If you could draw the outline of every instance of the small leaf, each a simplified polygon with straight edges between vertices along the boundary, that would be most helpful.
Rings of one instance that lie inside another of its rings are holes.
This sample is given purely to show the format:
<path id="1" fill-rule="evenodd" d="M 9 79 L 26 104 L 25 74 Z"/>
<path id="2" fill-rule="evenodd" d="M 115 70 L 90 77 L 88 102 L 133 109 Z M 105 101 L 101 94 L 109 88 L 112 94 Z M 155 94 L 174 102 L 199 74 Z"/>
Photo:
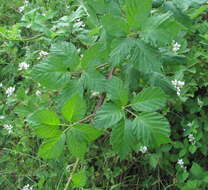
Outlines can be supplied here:
<path id="1" fill-rule="evenodd" d="M 75 47 L 73 44 L 66 42 L 60 42 L 58 43 L 53 45 L 51 49 L 51 53 L 49 54 L 48 58 L 44 59 L 40 64 L 35 65 L 32 71 L 32 75 L 34 79 L 38 81 L 44 86 L 51 89 L 59 89 L 64 87 L 70 80 L 70 75 L 69 71 L 75 71 L 78 64 L 79 58 Z"/>
<path id="2" fill-rule="evenodd" d="M 177 39 L 177 38 L 182 30 L 185 30 L 185 27 L 181 24 L 175 20 L 171 17 L 173 15 L 169 12 L 155 16 L 150 17 L 144 25 L 142 29 L 141 36 L 144 40 L 144 41 L 148 43 L 150 42 L 155 45 L 165 45 L 170 44 L 173 40 Z"/>
<path id="3" fill-rule="evenodd" d="M 81 171 L 77 173 L 75 173 L 72 177 L 73 186 L 78 188 L 79 187 L 84 187 L 86 184 L 87 179 L 86 174 L 87 173 L 83 170 L 84 171 Z"/>
<path id="4" fill-rule="evenodd" d="M 41 110 L 34 113 L 27 118 L 27 120 L 31 125 L 34 129 L 37 136 L 44 138 L 48 138 L 56 136 L 62 132 L 59 129 L 60 120 L 59 120 L 58 116 L 54 112 L 47 110 Z"/>
<path id="5" fill-rule="evenodd" d="M 97 111 L 95 119 L 95 126 L 98 128 L 109 128 L 116 124 L 117 123 L 122 119 L 124 115 L 124 111 L 119 107 L 113 104 L 107 103 L 109 104 L 105 104 Z"/>
<path id="6" fill-rule="evenodd" d="M 124 19 L 121 17 L 109 14 L 102 17 L 102 23 L 104 27 L 104 28 L 108 34 L 112 36 L 119 37 L 127 35 L 128 31 L 128 27 Z"/>
<path id="7" fill-rule="evenodd" d="M 52 138 L 47 139 L 40 147 L 38 153 L 39 156 L 45 159 L 54 159 L 59 157 L 63 151 L 65 142 L 65 136 L 64 134 L 62 135 L 56 136 Z"/>
<path id="8" fill-rule="evenodd" d="M 62 109 L 62 113 L 65 119 L 71 122 L 72 120 L 72 122 L 77 121 L 83 118 L 86 112 L 86 104 L 83 98 L 80 97 L 80 95 L 76 94 L 72 96 L 64 105 Z"/>
<path id="9" fill-rule="evenodd" d="M 89 143 L 97 139 L 101 134 L 101 132 L 97 129 L 89 125 L 85 124 L 79 124 L 72 127 L 72 128 L 68 130 L 67 135 L 67 142 L 69 150 L 74 157 L 77 157 L 83 159 L 85 154 L 88 150 L 88 147 Z"/>
<path id="10" fill-rule="evenodd" d="M 125 6 L 125 10 L 127 18 L 128 23 L 131 27 L 136 29 L 140 29 L 142 24 L 144 24 L 150 13 L 152 6 L 152 0 L 126 0 Z"/>
<path id="11" fill-rule="evenodd" d="M 147 79 L 151 87 L 159 87 L 167 94 L 172 96 L 176 94 L 176 90 L 169 79 L 167 77 L 160 73 L 155 72 L 151 72 L 146 75 L 148 79 Z"/>
<path id="12" fill-rule="evenodd" d="M 86 81 L 86 85 L 90 90 L 99 92 L 103 92 L 106 90 L 102 87 L 104 87 L 106 83 L 106 79 L 102 74 L 95 70 L 89 70 L 91 71 L 87 71 L 85 74 Z"/>
<path id="13" fill-rule="evenodd" d="M 124 124 L 124 122 L 122 122 L 118 125 L 114 127 L 113 126 L 111 137 L 111 143 L 113 147 L 114 150 L 118 153 L 121 158 L 122 159 L 126 158 L 126 156 L 130 153 L 131 153 L 134 148 L 136 144 L 136 140 L 134 134 L 133 128 L 133 124 L 130 120 L 126 120 Z"/>
<path id="14" fill-rule="evenodd" d="M 153 113 L 141 113 L 139 117 L 137 117 L 134 121 L 134 128 L 135 134 L 138 140 L 139 141 L 143 144 L 149 146 L 158 146 L 161 144 L 169 143 L 170 141 L 169 137 L 170 133 L 170 129 L 168 121 L 160 114 L 156 112 L 151 112 Z"/>
<path id="15" fill-rule="evenodd" d="M 133 109 L 137 111 L 139 111 L 150 112 L 155 111 L 165 106 L 166 98 L 166 96 L 164 92 L 159 88 L 146 88 L 135 97 L 134 98 L 132 104 L 131 104 Z"/>
<path id="16" fill-rule="evenodd" d="M 160 73 L 161 72 L 162 60 L 161 55 L 157 49 L 141 40 L 138 40 L 136 41 L 137 47 L 134 52 L 134 56 L 132 58 L 132 62 L 134 62 L 134 67 L 140 71 L 140 72 L 147 73 L 152 72 L 156 72 Z"/>
<path id="17" fill-rule="evenodd" d="M 125 106 L 128 102 L 128 88 L 125 88 L 123 84 L 123 81 L 116 77 L 112 77 L 109 81 L 110 82 L 107 82 L 106 90 L 112 101 L 116 103 L 117 105 L 121 106 Z"/>

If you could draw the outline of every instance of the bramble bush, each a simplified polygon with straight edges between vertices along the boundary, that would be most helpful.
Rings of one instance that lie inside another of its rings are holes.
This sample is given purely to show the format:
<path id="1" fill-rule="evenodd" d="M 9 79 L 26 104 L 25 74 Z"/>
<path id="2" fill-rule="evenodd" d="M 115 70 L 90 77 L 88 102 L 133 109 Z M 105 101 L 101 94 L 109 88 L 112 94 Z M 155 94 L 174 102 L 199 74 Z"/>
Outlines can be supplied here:
<path id="1" fill-rule="evenodd" d="M 208 132 L 208 121 L 207 117 L 208 101 L 208 65 L 208 57 L 207 53 L 208 41 L 208 2 L 204 0 L 53 0 L 12 0 L 8 1 L 0 0 L 0 138 L 0 188 L 6 190 L 16 189 L 27 190 L 65 190 L 69 189 L 86 190 L 138 190 L 143 189 L 152 190 L 167 189 L 178 190 L 208 190 L 208 170 L 207 166 L 208 146 L 207 136 Z"/>

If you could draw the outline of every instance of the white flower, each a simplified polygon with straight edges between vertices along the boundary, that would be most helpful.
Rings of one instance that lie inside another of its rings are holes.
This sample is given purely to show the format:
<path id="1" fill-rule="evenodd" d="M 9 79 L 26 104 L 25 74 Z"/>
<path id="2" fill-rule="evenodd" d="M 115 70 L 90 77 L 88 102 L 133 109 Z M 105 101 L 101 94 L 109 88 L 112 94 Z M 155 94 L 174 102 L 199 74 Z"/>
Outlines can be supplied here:
<path id="1" fill-rule="evenodd" d="M 173 41 L 172 44 L 172 51 L 175 52 L 177 52 L 180 48 L 181 46 L 182 45 L 177 42 Z"/>
<path id="2" fill-rule="evenodd" d="M 33 190 L 32 186 L 31 186 L 28 184 L 24 186 L 21 190 Z"/>
<path id="3" fill-rule="evenodd" d="M 5 118 L 5 116 L 1 115 L 0 116 L 0 120 L 6 119 Z"/>
<path id="4" fill-rule="evenodd" d="M 0 88 L 4 86 L 2 85 L 4 84 L 0 83 Z"/>
<path id="5" fill-rule="evenodd" d="M 20 13 L 24 11 L 25 7 L 26 6 L 22 6 L 18 8 L 18 10 Z"/>
<path id="6" fill-rule="evenodd" d="M 28 2 L 30 1 L 26 0 L 24 2 L 26 5 L 30 3 Z"/>
<path id="7" fill-rule="evenodd" d="M 177 163 L 182 169 L 186 169 L 186 166 L 184 166 L 184 162 L 183 159 L 179 159 L 177 162 Z"/>
<path id="8" fill-rule="evenodd" d="M 196 143 L 195 138 L 193 135 L 194 134 L 189 134 L 188 137 L 189 142 L 193 145 Z"/>
<path id="9" fill-rule="evenodd" d="M 80 22 L 81 20 L 82 19 L 78 18 L 74 21 L 76 22 Z"/>
<path id="10" fill-rule="evenodd" d="M 39 53 L 40 56 L 47 56 L 48 54 L 48 52 L 41 50 Z"/>
<path id="11" fill-rule="evenodd" d="M 147 147 L 145 146 L 141 146 L 139 150 L 139 152 L 140 150 L 143 154 L 147 152 Z"/>
<path id="12" fill-rule="evenodd" d="M 27 70 L 29 68 L 29 64 L 28 64 L 25 62 L 21 62 L 19 65 L 19 70 L 18 68 L 19 71 L 23 70 Z"/>
<path id="13" fill-rule="evenodd" d="M 91 95 L 91 97 L 95 97 L 99 96 L 99 92 L 93 92 Z"/>
<path id="14" fill-rule="evenodd" d="M 6 91 L 7 97 L 11 96 L 14 92 L 15 91 L 15 87 L 10 87 L 6 89 Z"/>
<path id="15" fill-rule="evenodd" d="M 7 130 L 10 135 L 13 131 L 12 132 L 13 127 L 14 126 L 6 124 L 2 126 L 5 128 L 3 129 Z"/>
<path id="16" fill-rule="evenodd" d="M 181 87 L 182 89 L 185 84 L 185 82 L 177 80 L 173 80 L 171 81 L 173 85 L 176 89 L 178 97 L 179 95 L 180 97 L 181 91 Z"/>
<path id="17" fill-rule="evenodd" d="M 41 91 L 37 90 L 35 94 L 37 95 L 35 96 L 41 96 L 42 92 L 41 94 Z"/>

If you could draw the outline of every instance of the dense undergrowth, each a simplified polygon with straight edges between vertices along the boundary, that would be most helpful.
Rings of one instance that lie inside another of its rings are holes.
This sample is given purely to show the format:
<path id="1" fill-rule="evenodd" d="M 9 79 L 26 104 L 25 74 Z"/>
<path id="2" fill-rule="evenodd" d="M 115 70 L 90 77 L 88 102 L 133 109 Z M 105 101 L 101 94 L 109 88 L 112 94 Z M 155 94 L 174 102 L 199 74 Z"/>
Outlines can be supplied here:
<path id="1" fill-rule="evenodd" d="M 208 89 L 208 56 L 207 52 L 208 44 L 208 5 L 206 0 L 131 0 L 33 0 L 29 1 L 15 0 L 0 0 L 0 185 L 0 189 L 9 190 L 65 190 L 69 189 L 86 190 L 202 190 L 208 189 L 208 142 L 207 138 L 208 132 Z"/>

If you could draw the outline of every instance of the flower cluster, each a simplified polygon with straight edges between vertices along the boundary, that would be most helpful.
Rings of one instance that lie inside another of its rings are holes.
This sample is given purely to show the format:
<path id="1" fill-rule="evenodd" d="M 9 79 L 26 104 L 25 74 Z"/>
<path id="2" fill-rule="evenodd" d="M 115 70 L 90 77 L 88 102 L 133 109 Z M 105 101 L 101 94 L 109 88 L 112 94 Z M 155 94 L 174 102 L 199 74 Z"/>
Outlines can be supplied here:
<path id="1" fill-rule="evenodd" d="M 2 85 L 4 84 L 0 83 L 0 88 L 4 86 Z"/>
<path id="2" fill-rule="evenodd" d="M 49 53 L 42 50 L 39 52 L 39 56 L 38 59 L 41 59 L 47 56 L 48 54 Z"/>
<path id="3" fill-rule="evenodd" d="M 16 87 L 9 87 L 8 89 L 7 87 L 5 94 L 6 92 L 7 97 L 12 96 L 13 92 L 14 94 L 15 88 Z"/>
<path id="4" fill-rule="evenodd" d="M 176 88 L 177 94 L 179 97 L 181 93 L 181 87 L 182 89 L 185 84 L 185 82 L 177 80 L 173 80 L 171 81 L 175 88 Z"/>
<path id="5" fill-rule="evenodd" d="M 177 162 L 177 163 L 182 169 L 186 169 L 186 165 L 185 167 L 183 159 L 179 159 Z"/>
<path id="6" fill-rule="evenodd" d="M 143 154 L 147 152 L 147 147 L 145 146 L 141 146 L 139 150 L 139 152 L 140 150 Z"/>
<path id="7" fill-rule="evenodd" d="M 182 45 L 177 42 L 173 41 L 172 44 L 172 50 L 173 52 L 177 52 L 181 47 L 181 46 Z"/>
<path id="8" fill-rule="evenodd" d="M 24 186 L 21 190 L 33 190 L 32 186 L 31 186 L 28 184 Z"/>
<path id="9" fill-rule="evenodd" d="M 13 130 L 13 126 L 9 124 L 5 124 L 4 126 L 3 124 L 3 128 L 8 131 L 9 135 L 10 134 L 13 132 L 12 128 Z"/>
<path id="10" fill-rule="evenodd" d="M 26 63 L 26 62 L 23 62 L 19 63 L 19 70 L 18 68 L 19 71 L 26 70 L 29 68 L 29 64 Z"/>
<path id="11" fill-rule="evenodd" d="M 193 145 L 196 143 L 195 136 L 194 138 L 193 134 L 189 134 L 188 137 L 189 142 Z"/>

